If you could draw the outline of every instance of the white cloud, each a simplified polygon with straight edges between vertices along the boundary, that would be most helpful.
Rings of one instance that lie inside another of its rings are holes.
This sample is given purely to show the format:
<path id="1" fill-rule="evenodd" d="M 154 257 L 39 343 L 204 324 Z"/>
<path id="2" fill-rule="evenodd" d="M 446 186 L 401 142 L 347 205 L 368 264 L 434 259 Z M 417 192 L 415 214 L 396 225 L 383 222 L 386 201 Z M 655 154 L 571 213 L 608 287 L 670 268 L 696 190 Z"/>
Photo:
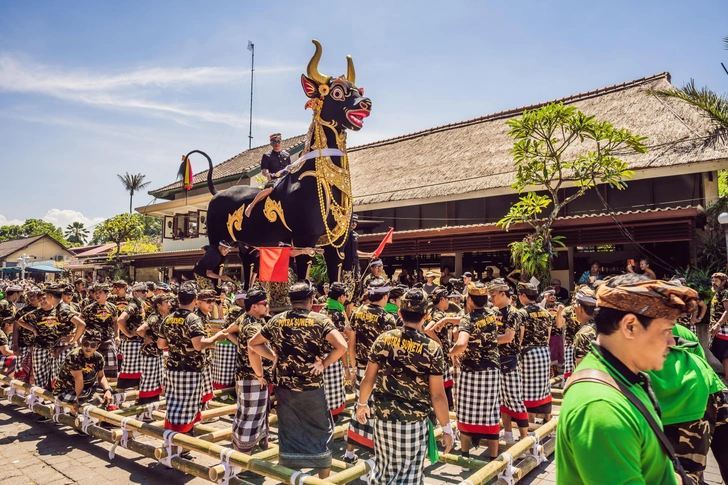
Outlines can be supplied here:
<path id="1" fill-rule="evenodd" d="M 104 221 L 107 218 L 101 217 L 90 218 L 77 211 L 65 209 L 66 210 L 57 209 L 53 208 L 48 211 L 41 219 L 47 222 L 50 222 L 64 230 L 70 224 L 74 222 L 82 222 L 86 228 L 93 232 L 93 228 L 91 227 Z"/>
<path id="2" fill-rule="evenodd" d="M 11 55 L 0 55 L 0 88 L 10 91 L 21 92 L 33 92 L 54 95 L 66 92 L 76 92 L 81 93 L 114 91 L 132 87 L 185 87 L 239 82 L 241 77 L 247 75 L 249 71 L 245 68 L 212 67 L 176 68 L 154 68 L 142 69 L 120 74 L 101 74 L 84 71 L 70 72 L 28 61 L 22 61 Z M 266 74 L 292 71 L 300 68 L 281 66 L 279 67 L 258 67 L 255 74 Z"/>
<path id="3" fill-rule="evenodd" d="M 24 221 L 16 219 L 8 219 L 4 216 L 0 214 L 0 226 L 13 225 L 18 225 L 23 223 Z"/>
<path id="4" fill-rule="evenodd" d="M 67 101 L 115 109 L 136 110 L 156 116 L 168 117 L 179 123 L 188 125 L 190 118 L 212 123 L 226 124 L 231 120 L 228 113 L 197 109 L 144 99 L 145 88 L 156 88 L 154 94 L 158 94 L 159 88 L 163 90 L 188 88 L 194 86 L 236 84 L 248 73 L 247 69 L 222 67 L 170 68 L 157 68 L 141 69 L 125 73 L 109 75 L 84 71 L 66 71 L 28 61 L 22 61 L 15 57 L 5 54 L 0 56 L 0 91 L 31 93 L 49 96 Z M 279 73 L 298 69 L 298 67 L 284 67 L 256 68 L 256 74 Z M 290 126 L 301 130 L 300 124 L 293 122 L 279 122 L 275 120 L 256 120 L 260 124 L 266 126 Z"/>

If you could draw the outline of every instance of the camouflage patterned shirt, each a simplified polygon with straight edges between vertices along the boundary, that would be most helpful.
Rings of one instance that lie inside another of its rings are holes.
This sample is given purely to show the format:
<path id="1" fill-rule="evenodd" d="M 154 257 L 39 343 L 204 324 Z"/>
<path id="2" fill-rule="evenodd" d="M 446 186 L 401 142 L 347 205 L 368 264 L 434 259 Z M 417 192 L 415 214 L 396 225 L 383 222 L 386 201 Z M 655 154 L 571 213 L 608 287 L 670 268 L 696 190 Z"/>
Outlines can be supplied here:
<path id="1" fill-rule="evenodd" d="M 710 325 L 713 326 L 720 320 L 725 311 L 724 302 L 728 300 L 728 288 L 716 292 L 715 293 L 711 301 L 710 312 Z M 728 324 L 724 324 L 718 331 L 718 335 L 728 337 Z"/>
<path id="2" fill-rule="evenodd" d="M 224 320 L 223 329 L 227 328 L 237 321 L 241 316 L 245 315 L 245 311 L 243 307 L 240 307 L 236 305 L 232 305 L 226 312 Z"/>
<path id="3" fill-rule="evenodd" d="M 568 346 L 568 344 L 572 344 L 576 334 L 580 328 L 581 325 L 576 317 L 575 309 L 573 305 L 568 305 L 562 312 L 562 316 L 565 321 L 563 329 L 564 331 L 565 342 Z"/>
<path id="4" fill-rule="evenodd" d="M 323 308 L 320 313 L 328 317 L 332 322 L 337 330 L 343 335 L 348 324 L 348 320 L 344 312 L 335 309 Z M 333 346 L 327 341 L 324 347 L 327 354 L 333 350 Z"/>
<path id="5" fill-rule="evenodd" d="M 87 358 L 80 347 L 71 351 L 66 357 L 61 366 L 59 374 L 54 383 L 53 392 L 54 395 L 75 392 L 75 380 L 72 374 L 73 371 L 82 371 L 84 391 L 89 391 L 97 381 L 98 373 L 104 371 L 104 357 L 97 351 Z"/>
<path id="6" fill-rule="evenodd" d="M 583 325 L 577 332 L 574 338 L 573 346 L 574 350 L 574 360 L 584 358 L 591 349 L 590 343 L 597 340 L 596 323 L 591 319 L 590 321 Z"/>
<path id="7" fill-rule="evenodd" d="M 3 330 L 1 328 L 0 330 L 0 346 L 5 346 L 9 345 L 9 340 L 7 336 Z"/>
<path id="8" fill-rule="evenodd" d="M 392 421 L 419 422 L 428 417 L 432 410 L 431 396 L 429 382 L 429 375 L 444 375 L 445 365 L 443 350 L 434 340 L 418 330 L 406 326 L 385 332 L 378 337 L 372 346 L 368 357 L 370 362 L 379 365 L 373 396 L 374 400 L 373 413 L 377 419 Z"/>
<path id="9" fill-rule="evenodd" d="M 219 329 L 212 326 L 209 314 L 204 314 L 198 307 L 195 312 L 200 318 L 202 320 L 204 329 L 207 337 L 212 337 Z M 210 366 L 212 362 L 213 352 L 213 347 L 210 347 L 202 351 L 205 357 L 204 364 L 206 366 Z"/>
<path id="10" fill-rule="evenodd" d="M 272 348 L 278 357 L 273 380 L 276 385 L 296 391 L 312 390 L 321 387 L 323 383 L 323 374 L 314 375 L 308 364 L 313 364 L 318 357 L 322 359 L 325 352 L 326 336 L 335 329 L 334 325 L 328 317 L 310 310 L 300 309 L 293 309 L 278 314 L 262 327 L 261 335 L 270 342 Z"/>
<path id="11" fill-rule="evenodd" d="M 33 326 L 38 334 L 35 339 L 34 345 L 46 349 L 51 349 L 56 345 L 60 338 L 70 334 L 75 328 L 75 324 L 70 320 L 75 316 L 68 305 L 61 303 L 59 305 L 49 310 L 45 310 L 39 308 L 23 316 L 23 321 Z"/>
<path id="12" fill-rule="evenodd" d="M 166 366 L 167 370 L 194 372 L 202 372 L 206 358 L 203 352 L 195 350 L 192 343 L 193 338 L 206 336 L 203 322 L 197 313 L 184 309 L 179 309 L 167 316 L 160 327 L 160 337 L 167 341 L 168 349 L 168 355 Z"/>
<path id="13" fill-rule="evenodd" d="M 523 323 L 525 330 L 522 345 L 523 350 L 534 347 L 548 347 L 549 343 L 549 331 L 553 324 L 553 318 L 549 312 L 538 305 L 534 303 L 530 303 L 521 309 L 524 315 Z"/>
<path id="14" fill-rule="evenodd" d="M 143 324 L 146 318 L 145 302 L 132 299 L 126 306 L 124 310 L 129 316 L 126 322 L 127 329 L 130 333 L 134 331 Z M 140 336 L 136 335 L 132 337 L 128 337 L 122 332 L 120 332 L 120 339 L 123 341 L 140 341 L 144 340 Z"/>
<path id="15" fill-rule="evenodd" d="M 467 349 L 460 357 L 461 368 L 463 372 L 477 372 L 492 368 L 500 368 L 500 359 L 497 339 L 498 335 L 497 316 L 495 312 L 487 307 L 473 311 L 465 315 L 460 321 L 460 332 L 465 332 L 469 334 Z"/>
<path id="16" fill-rule="evenodd" d="M 19 339 L 19 343 L 21 347 L 30 347 L 34 345 L 35 337 L 31 331 L 19 326 L 18 327 Z M 26 305 L 26 306 L 16 312 L 15 319 L 19 320 L 29 313 L 41 307 L 34 307 L 30 305 Z"/>
<path id="17" fill-rule="evenodd" d="M 149 357 L 158 357 L 163 355 L 163 350 L 158 348 L 157 343 L 158 338 L 161 336 L 161 329 L 164 319 L 158 312 L 154 311 L 148 316 L 146 321 L 148 328 L 146 332 L 148 339 L 145 339 L 145 343 L 142 344 L 140 351 L 141 355 Z"/>
<path id="18" fill-rule="evenodd" d="M 123 297 L 119 297 L 115 295 L 110 295 L 107 299 L 107 301 L 113 303 L 117 307 L 119 314 L 125 311 L 127 305 L 132 301 L 132 296 L 126 295 Z"/>
<path id="19" fill-rule="evenodd" d="M 435 333 L 442 344 L 444 354 L 449 353 L 452 347 L 452 343 L 451 334 L 453 325 L 447 322 L 440 330 L 436 330 Z M 432 308 L 426 320 L 425 326 L 426 325 L 433 321 L 436 322 L 446 317 L 445 312 L 436 308 Z"/>
<path id="20" fill-rule="evenodd" d="M 237 339 L 238 337 L 237 355 L 237 359 L 235 375 L 235 380 L 256 380 L 256 374 L 250 363 L 248 348 L 248 341 L 254 337 L 262 328 L 265 323 L 263 319 L 258 319 L 248 314 L 244 314 L 237 321 L 238 326 Z M 266 359 L 262 359 L 263 365 L 263 374 L 266 380 L 270 381 L 271 377 L 272 363 Z"/>
<path id="21" fill-rule="evenodd" d="M 119 314 L 116 306 L 108 301 L 103 305 L 96 303 L 89 305 L 82 310 L 81 317 L 86 324 L 86 330 L 97 330 L 104 340 L 112 339 L 115 337 L 114 320 Z"/>
<path id="22" fill-rule="evenodd" d="M 11 320 L 15 318 L 15 305 L 5 298 L 0 301 L 0 322 L 6 319 L 11 319 Z"/>
<path id="23" fill-rule="evenodd" d="M 510 305 L 508 305 L 502 309 L 498 310 L 498 314 L 500 317 L 498 324 L 499 334 L 503 335 L 507 329 L 512 329 L 515 333 L 513 340 L 508 343 L 499 345 L 500 357 L 515 355 L 520 354 L 520 330 L 522 323 L 523 314 Z"/>
<path id="24" fill-rule="evenodd" d="M 396 327 L 396 322 L 395 318 L 381 307 L 371 304 L 364 304 L 357 309 L 352 315 L 350 327 L 356 335 L 355 344 L 357 367 L 364 368 L 367 366 L 369 351 L 376 338 L 383 333 Z"/>

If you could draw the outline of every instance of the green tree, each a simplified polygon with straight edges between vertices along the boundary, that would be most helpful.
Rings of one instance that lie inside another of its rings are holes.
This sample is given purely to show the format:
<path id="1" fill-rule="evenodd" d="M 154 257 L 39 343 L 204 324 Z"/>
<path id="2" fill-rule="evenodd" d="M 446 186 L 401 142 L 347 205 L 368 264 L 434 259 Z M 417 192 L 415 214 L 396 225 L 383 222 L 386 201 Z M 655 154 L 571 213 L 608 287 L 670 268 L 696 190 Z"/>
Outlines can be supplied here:
<path id="1" fill-rule="evenodd" d="M 93 240 L 102 243 L 112 243 L 116 244 L 115 258 L 117 269 L 120 269 L 121 265 L 120 257 L 121 243 L 137 239 L 142 236 L 143 226 L 139 219 L 138 214 L 120 214 L 104 221 L 98 225 L 94 233 Z"/>
<path id="2" fill-rule="evenodd" d="M 85 227 L 82 222 L 76 221 L 66 227 L 65 234 L 64 232 L 65 237 L 69 243 L 75 243 L 81 245 L 85 244 L 85 242 L 89 235 L 89 231 Z"/>
<path id="3" fill-rule="evenodd" d="M 624 179 L 634 176 L 626 163 L 615 156 L 615 152 L 627 152 L 646 153 L 645 137 L 634 135 L 627 130 L 615 128 L 612 124 L 598 120 L 581 112 L 575 107 L 559 103 L 546 105 L 534 110 L 524 112 L 522 117 L 505 122 L 510 128 L 509 135 L 515 139 L 511 152 L 517 171 L 513 188 L 522 194 L 527 188 L 535 188 L 546 192 L 542 195 L 532 192 L 525 194 L 497 224 L 509 231 L 512 224 L 527 223 L 535 230 L 522 241 L 511 243 L 512 262 L 529 276 L 534 276 L 541 280 L 548 279 L 554 253 L 553 244 L 563 245 L 562 238 L 552 235 L 551 229 L 560 212 L 569 204 L 598 184 L 606 184 L 623 190 L 626 186 Z M 566 184 L 571 184 L 577 189 L 565 194 Z"/>
<path id="4" fill-rule="evenodd" d="M 153 239 L 161 241 L 162 233 L 162 220 L 151 216 L 138 214 L 139 217 L 143 225 L 143 235 L 148 236 Z"/>
<path id="5" fill-rule="evenodd" d="M 145 175 L 141 174 L 130 175 L 127 171 L 124 176 L 117 174 L 117 176 L 123 184 L 125 189 L 130 193 L 130 200 L 129 213 L 133 213 L 132 204 L 134 193 L 139 191 L 147 186 L 152 182 L 144 182 Z"/>

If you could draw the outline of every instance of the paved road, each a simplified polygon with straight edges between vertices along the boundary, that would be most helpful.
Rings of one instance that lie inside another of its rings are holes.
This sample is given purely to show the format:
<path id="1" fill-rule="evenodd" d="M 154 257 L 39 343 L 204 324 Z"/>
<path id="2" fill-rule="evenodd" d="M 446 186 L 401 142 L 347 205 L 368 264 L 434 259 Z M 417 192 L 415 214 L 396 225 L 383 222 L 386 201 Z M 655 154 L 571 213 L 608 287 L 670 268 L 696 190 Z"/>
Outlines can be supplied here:
<path id="1" fill-rule="evenodd" d="M 59 427 L 51 423 L 35 423 L 36 415 L 25 409 L 7 406 L 7 400 L 0 402 L 0 484 L 17 485 L 33 484 L 54 485 L 156 484 L 169 483 L 196 485 L 207 484 L 211 482 L 169 469 L 153 460 L 141 456 L 118 447 L 115 460 L 109 461 L 108 454 L 111 445 L 103 441 L 93 440 L 66 427 Z M 471 473 L 456 466 L 437 464 L 427 468 L 426 483 L 432 485 L 457 484 Z M 546 485 L 555 483 L 554 463 L 551 458 L 521 482 L 526 485 Z M 706 480 L 709 485 L 723 484 L 718 473 L 717 466 L 711 456 Z M 256 485 L 277 483 L 273 480 L 260 478 L 248 480 Z M 195 460 L 201 463 L 211 465 L 216 462 L 211 458 L 202 457 Z M 338 441 L 336 456 L 343 456 L 344 442 Z M 229 421 L 222 420 L 214 426 L 221 427 L 229 426 Z M 352 483 L 363 484 L 360 480 Z"/>

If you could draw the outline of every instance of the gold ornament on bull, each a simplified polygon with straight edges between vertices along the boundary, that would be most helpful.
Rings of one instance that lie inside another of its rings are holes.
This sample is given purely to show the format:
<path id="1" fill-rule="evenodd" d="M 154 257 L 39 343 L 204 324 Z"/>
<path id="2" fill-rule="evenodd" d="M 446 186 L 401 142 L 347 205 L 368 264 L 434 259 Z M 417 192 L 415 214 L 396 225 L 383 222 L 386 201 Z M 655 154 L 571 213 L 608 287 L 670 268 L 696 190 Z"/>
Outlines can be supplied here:
<path id="1" fill-rule="evenodd" d="M 327 148 L 324 127 L 329 128 L 334 134 L 337 146 L 343 153 L 339 167 L 333 163 L 330 156 L 318 156 L 315 161 L 319 203 L 325 232 L 319 240 L 317 245 L 329 245 L 339 249 L 346 241 L 345 235 L 348 231 L 353 208 L 351 183 L 346 146 L 346 132 L 339 133 L 336 129 L 336 122 L 330 123 L 320 118 L 323 102 L 310 102 L 305 106 L 314 110 L 313 136 L 313 142 L 310 147 L 311 152 Z M 316 50 L 307 67 L 307 76 L 319 84 L 319 94 L 323 97 L 327 95 L 329 91 L 328 83 L 332 78 L 319 73 L 318 66 L 322 53 L 322 48 L 318 40 L 313 40 Z M 355 71 L 352 57 L 347 55 L 347 69 L 346 80 L 354 85 L 355 79 Z M 331 188 L 337 188 L 341 194 L 341 202 L 337 202 Z M 334 220 L 334 226 L 330 227 L 327 220 L 330 213 Z"/>

